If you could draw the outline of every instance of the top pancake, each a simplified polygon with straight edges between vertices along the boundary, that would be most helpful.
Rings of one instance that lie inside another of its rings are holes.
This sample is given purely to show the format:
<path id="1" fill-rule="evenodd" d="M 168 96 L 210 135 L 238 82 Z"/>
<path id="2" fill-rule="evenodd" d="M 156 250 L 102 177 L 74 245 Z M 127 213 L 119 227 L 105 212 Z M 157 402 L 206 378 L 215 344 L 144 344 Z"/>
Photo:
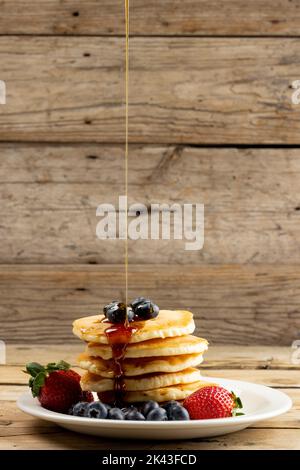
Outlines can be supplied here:
<path id="1" fill-rule="evenodd" d="M 181 310 L 170 311 L 172 310 L 160 310 L 159 315 L 154 319 L 143 321 L 137 321 L 131 324 L 138 329 L 131 337 L 129 343 L 137 343 L 156 338 L 161 338 L 176 337 L 191 334 L 195 328 L 192 312 Z M 96 315 L 94 316 L 84 317 L 74 321 L 73 326 L 73 333 L 81 339 L 87 342 L 108 344 L 108 340 L 105 331 L 111 324 L 109 323 L 103 323 L 104 315 Z"/>

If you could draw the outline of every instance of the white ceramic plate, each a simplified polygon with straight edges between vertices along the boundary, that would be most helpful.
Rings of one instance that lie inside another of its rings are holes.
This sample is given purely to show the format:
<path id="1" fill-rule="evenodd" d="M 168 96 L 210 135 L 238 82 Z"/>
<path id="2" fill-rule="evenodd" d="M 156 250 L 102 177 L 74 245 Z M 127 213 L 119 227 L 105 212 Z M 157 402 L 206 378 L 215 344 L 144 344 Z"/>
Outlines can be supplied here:
<path id="1" fill-rule="evenodd" d="M 38 418 L 53 422 L 67 429 L 77 432 L 109 438 L 142 439 L 162 439 L 166 440 L 198 438 L 216 436 L 241 430 L 259 421 L 275 417 L 289 410 L 292 405 L 291 399 L 281 391 L 264 386 L 237 380 L 227 380 L 209 377 L 209 380 L 219 384 L 224 387 L 235 392 L 240 396 L 244 406 L 244 416 L 219 419 L 163 422 L 120 421 L 116 420 L 101 420 L 71 416 L 49 411 L 41 407 L 37 399 L 32 398 L 30 391 L 25 393 L 18 399 L 17 404 L 22 411 Z"/>

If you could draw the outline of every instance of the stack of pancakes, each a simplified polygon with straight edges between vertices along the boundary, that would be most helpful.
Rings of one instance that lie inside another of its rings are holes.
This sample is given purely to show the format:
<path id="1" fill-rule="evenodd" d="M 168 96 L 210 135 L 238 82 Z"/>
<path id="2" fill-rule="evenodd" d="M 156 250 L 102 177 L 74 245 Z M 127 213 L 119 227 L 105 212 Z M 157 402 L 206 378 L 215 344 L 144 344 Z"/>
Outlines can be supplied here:
<path id="1" fill-rule="evenodd" d="M 208 344 L 206 340 L 192 335 L 195 328 L 192 312 L 179 310 L 175 311 L 161 310 L 155 319 L 144 321 L 136 321 L 130 324 L 136 327 L 136 332 L 132 335 L 126 348 L 122 360 L 123 380 L 125 388 L 124 401 L 129 403 L 153 400 L 160 402 L 171 400 L 182 400 L 198 389 L 209 384 L 201 379 L 200 371 L 196 367 L 203 361 L 203 352 L 207 350 Z M 113 400 L 114 384 L 114 367 L 113 352 L 105 332 L 109 324 L 102 322 L 104 315 L 97 315 L 83 318 L 76 320 L 73 325 L 73 333 L 86 343 L 86 351 L 79 356 L 78 361 L 79 366 L 87 371 L 82 377 L 81 384 L 83 390 L 97 392 L 101 400 L 108 402 Z"/>

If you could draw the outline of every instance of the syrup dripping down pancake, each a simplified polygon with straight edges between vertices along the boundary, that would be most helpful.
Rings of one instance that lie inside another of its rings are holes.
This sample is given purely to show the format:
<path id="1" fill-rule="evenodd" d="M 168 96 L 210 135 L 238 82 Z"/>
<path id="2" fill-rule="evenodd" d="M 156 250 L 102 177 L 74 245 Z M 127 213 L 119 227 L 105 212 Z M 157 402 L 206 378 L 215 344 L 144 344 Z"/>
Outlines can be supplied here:
<path id="1" fill-rule="evenodd" d="M 122 367 L 125 377 L 138 376 L 155 372 L 171 373 L 186 369 L 190 367 L 197 367 L 203 360 L 202 353 L 194 353 L 196 354 L 191 354 L 175 356 L 169 356 L 145 357 L 124 359 L 122 363 Z M 78 358 L 78 363 L 79 367 L 88 371 L 93 374 L 100 375 L 101 377 L 112 378 L 114 377 L 114 370 L 112 360 L 104 360 L 99 357 L 90 356 L 83 352 Z"/>
<path id="2" fill-rule="evenodd" d="M 133 392 L 156 389 L 167 387 L 180 384 L 192 383 L 201 380 L 201 375 L 199 369 L 193 368 L 189 368 L 182 371 L 171 373 L 158 373 L 148 374 L 136 377 L 123 377 L 126 392 Z M 83 390 L 90 390 L 94 392 L 99 392 L 114 391 L 114 379 L 104 378 L 88 372 L 81 377 L 81 385 Z"/>
<path id="3" fill-rule="evenodd" d="M 167 310 L 160 310 L 159 314 L 156 318 L 145 321 L 138 321 L 134 322 L 134 327 L 138 329 L 131 337 L 129 343 L 137 343 L 157 338 L 165 338 L 186 335 L 193 333 L 195 326 L 192 313 L 188 311 L 180 310 L 173 311 Z M 108 344 L 108 340 L 105 331 L 108 325 L 107 323 L 103 323 L 104 315 L 96 315 L 78 319 L 73 322 L 73 333 L 81 339 L 88 342 Z"/>
<path id="4" fill-rule="evenodd" d="M 164 339 L 158 338 L 138 343 L 132 343 L 127 345 L 124 358 L 136 358 L 164 356 L 172 356 L 192 354 L 198 354 L 202 353 L 208 349 L 208 343 L 205 339 L 190 335 L 185 336 L 169 337 Z M 107 360 L 112 358 L 112 351 L 109 345 L 104 344 L 88 343 L 86 350 L 86 354 L 89 356 L 99 357 L 103 359 Z"/>

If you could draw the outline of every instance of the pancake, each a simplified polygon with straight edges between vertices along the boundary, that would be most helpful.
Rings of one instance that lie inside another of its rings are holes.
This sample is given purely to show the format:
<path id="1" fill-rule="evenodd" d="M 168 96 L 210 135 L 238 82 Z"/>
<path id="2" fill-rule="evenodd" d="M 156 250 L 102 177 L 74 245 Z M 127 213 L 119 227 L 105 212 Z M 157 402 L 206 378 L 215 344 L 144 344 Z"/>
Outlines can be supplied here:
<path id="1" fill-rule="evenodd" d="M 195 382 L 186 384 L 181 384 L 155 389 L 143 391 L 125 392 L 124 399 L 125 402 L 130 403 L 142 402 L 150 400 L 156 401 L 160 403 L 172 400 L 178 401 L 183 400 L 197 390 L 204 387 L 209 386 L 216 385 L 207 381 L 200 380 Z M 108 392 L 98 393 L 99 399 L 105 403 L 114 403 L 114 394 L 110 391 Z"/>
<path id="2" fill-rule="evenodd" d="M 202 353 L 191 354 L 165 357 L 163 356 L 125 359 L 122 363 L 122 368 L 125 376 L 138 376 L 155 372 L 162 372 L 167 373 L 176 372 L 191 367 L 196 367 L 202 362 L 203 358 Z M 114 364 L 112 360 L 104 360 L 99 357 L 90 356 L 83 352 L 78 358 L 77 362 L 79 367 L 88 371 L 93 374 L 99 375 L 103 377 L 110 378 L 114 378 Z"/>
<path id="3" fill-rule="evenodd" d="M 193 368 L 189 368 L 178 372 L 170 373 L 159 373 L 147 374 L 136 377 L 123 377 L 126 392 L 132 392 L 157 389 L 174 385 L 181 384 L 192 383 L 200 380 L 201 377 L 199 369 Z M 86 372 L 81 379 L 81 386 L 83 390 L 88 391 L 99 392 L 114 391 L 114 379 L 101 377 L 97 375 Z"/>
<path id="4" fill-rule="evenodd" d="M 174 337 L 191 334 L 194 330 L 195 326 L 192 313 L 188 311 L 180 310 L 170 311 L 172 310 L 160 310 L 159 315 L 153 319 L 145 321 L 137 321 L 133 323 L 137 330 L 131 337 L 129 341 L 131 343 L 137 343 L 157 338 L 163 338 Z M 108 344 L 108 340 L 104 331 L 109 327 L 110 323 L 103 323 L 104 315 L 96 315 L 78 319 L 73 322 L 73 333 L 81 339 L 88 342 Z"/>
<path id="5" fill-rule="evenodd" d="M 205 339 L 190 335 L 185 336 L 171 337 L 163 339 L 159 338 L 149 340 L 138 343 L 129 344 L 126 349 L 124 358 L 137 358 L 163 356 L 174 356 L 198 353 L 202 353 L 208 349 L 208 343 Z M 112 351 L 110 345 L 103 344 L 89 343 L 86 349 L 86 353 L 90 356 L 100 357 L 103 359 L 107 360 L 112 358 Z"/>

